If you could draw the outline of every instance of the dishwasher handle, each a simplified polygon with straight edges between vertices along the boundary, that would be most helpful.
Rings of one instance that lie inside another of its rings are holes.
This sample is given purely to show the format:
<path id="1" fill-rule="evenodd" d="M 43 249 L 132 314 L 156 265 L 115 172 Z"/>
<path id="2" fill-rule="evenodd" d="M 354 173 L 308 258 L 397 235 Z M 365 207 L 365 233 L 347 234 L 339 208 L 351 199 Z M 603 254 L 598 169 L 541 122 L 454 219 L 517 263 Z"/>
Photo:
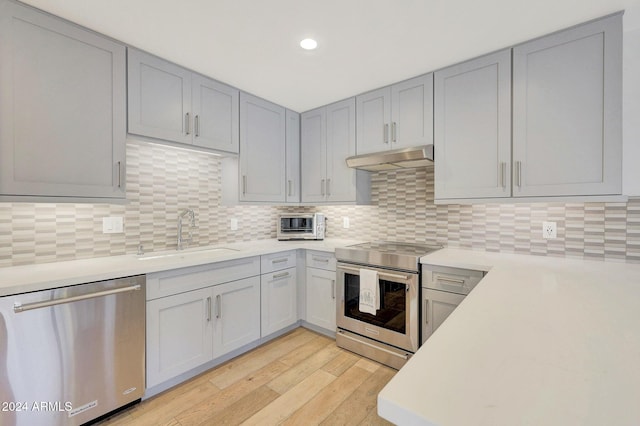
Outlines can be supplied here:
<path id="1" fill-rule="evenodd" d="M 142 287 L 139 285 L 135 285 L 131 286 L 110 290 L 101 291 L 78 296 L 57 299 L 41 302 L 36 302 L 23 305 L 17 301 L 14 305 L 14 312 L 16 313 L 63 304 L 95 298 L 116 294 L 134 291 L 139 291 Z"/>

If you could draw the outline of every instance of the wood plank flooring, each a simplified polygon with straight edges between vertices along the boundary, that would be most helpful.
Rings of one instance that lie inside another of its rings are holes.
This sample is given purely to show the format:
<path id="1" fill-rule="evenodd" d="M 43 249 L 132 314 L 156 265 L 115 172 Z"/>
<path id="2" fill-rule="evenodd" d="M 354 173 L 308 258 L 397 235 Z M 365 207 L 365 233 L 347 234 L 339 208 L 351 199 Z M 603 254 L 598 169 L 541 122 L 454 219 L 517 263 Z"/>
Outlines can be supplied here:
<path id="1" fill-rule="evenodd" d="M 395 370 L 337 347 L 334 340 L 304 328 L 298 328 L 293 331 L 167 391 L 100 423 L 100 426 L 161 425 L 171 426 L 214 425 L 390 425 L 377 415 L 377 394 L 394 375 Z"/>

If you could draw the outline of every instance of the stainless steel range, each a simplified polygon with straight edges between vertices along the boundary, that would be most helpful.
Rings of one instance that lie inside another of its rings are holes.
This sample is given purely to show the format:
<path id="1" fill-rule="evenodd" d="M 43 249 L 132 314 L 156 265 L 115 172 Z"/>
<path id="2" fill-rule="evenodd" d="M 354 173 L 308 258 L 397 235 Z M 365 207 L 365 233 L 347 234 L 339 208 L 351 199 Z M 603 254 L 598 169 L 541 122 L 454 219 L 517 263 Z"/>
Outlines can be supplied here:
<path id="1" fill-rule="evenodd" d="M 419 347 L 420 258 L 440 247 L 390 242 L 375 242 L 354 245 L 336 249 L 338 294 L 337 301 L 337 345 L 390 366 L 399 370 Z"/>

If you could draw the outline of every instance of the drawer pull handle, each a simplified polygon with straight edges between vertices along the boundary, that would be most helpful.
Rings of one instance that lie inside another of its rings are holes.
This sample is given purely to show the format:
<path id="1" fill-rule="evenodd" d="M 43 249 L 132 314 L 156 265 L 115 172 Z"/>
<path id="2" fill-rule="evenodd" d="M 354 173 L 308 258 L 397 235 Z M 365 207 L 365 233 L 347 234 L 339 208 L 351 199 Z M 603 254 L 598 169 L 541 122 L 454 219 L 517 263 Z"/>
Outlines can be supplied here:
<path id="1" fill-rule="evenodd" d="M 327 258 L 314 257 L 316 256 L 312 257 L 312 260 L 315 261 L 320 262 L 324 262 L 328 263 L 329 261 L 329 259 Z"/>
<path id="2" fill-rule="evenodd" d="M 282 258 L 278 259 L 272 260 L 272 264 L 282 263 L 287 262 L 288 259 L 286 258 Z"/>
<path id="3" fill-rule="evenodd" d="M 289 272 L 283 272 L 285 273 L 274 274 L 273 277 L 274 280 L 287 277 L 290 275 Z"/>
<path id="4" fill-rule="evenodd" d="M 449 283 L 464 285 L 465 284 L 465 280 L 463 279 L 457 279 L 445 277 L 438 276 L 436 279 L 436 281 L 441 281 Z"/>

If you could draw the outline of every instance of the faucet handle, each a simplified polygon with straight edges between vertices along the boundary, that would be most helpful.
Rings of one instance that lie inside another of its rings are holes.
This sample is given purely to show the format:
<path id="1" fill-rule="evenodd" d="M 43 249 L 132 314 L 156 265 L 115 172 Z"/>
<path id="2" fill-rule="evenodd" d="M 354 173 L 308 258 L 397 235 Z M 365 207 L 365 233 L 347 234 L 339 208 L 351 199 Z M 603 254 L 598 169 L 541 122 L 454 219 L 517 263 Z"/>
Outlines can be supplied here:
<path id="1" fill-rule="evenodd" d="M 144 255 L 144 248 L 142 244 L 139 244 L 138 248 L 137 255 L 140 256 Z"/>

